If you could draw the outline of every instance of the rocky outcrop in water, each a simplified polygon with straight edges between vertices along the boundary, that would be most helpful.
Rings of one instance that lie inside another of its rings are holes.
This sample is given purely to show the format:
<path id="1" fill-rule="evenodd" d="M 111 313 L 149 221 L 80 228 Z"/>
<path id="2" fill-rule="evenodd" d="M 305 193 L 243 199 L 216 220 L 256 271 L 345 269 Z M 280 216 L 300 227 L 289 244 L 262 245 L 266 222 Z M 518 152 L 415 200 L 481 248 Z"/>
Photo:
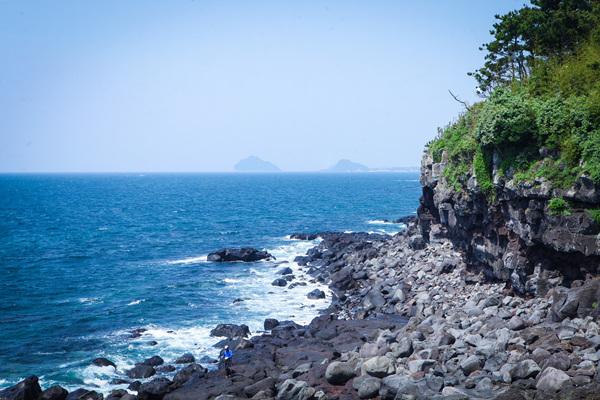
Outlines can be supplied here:
<path id="1" fill-rule="evenodd" d="M 265 251 L 259 250 L 252 248 L 226 248 L 208 254 L 207 261 L 218 262 L 235 262 L 239 261 L 246 262 L 252 262 L 270 259 L 275 259 L 272 255 Z"/>

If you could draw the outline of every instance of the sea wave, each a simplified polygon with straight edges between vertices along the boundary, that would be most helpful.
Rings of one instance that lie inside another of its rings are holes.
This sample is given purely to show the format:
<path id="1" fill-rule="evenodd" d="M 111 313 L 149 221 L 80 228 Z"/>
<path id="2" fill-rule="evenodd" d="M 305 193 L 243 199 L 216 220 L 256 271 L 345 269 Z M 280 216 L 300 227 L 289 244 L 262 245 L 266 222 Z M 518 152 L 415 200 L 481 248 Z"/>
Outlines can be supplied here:
<path id="1" fill-rule="evenodd" d="M 137 299 L 139 300 L 134 300 L 127 304 L 127 306 L 137 305 L 146 300 L 144 299 Z"/>
<path id="2" fill-rule="evenodd" d="M 167 264 L 171 265 L 190 264 L 194 264 L 203 263 L 207 262 L 206 257 L 207 259 L 207 255 L 199 255 L 201 256 L 197 256 L 167 261 Z"/>

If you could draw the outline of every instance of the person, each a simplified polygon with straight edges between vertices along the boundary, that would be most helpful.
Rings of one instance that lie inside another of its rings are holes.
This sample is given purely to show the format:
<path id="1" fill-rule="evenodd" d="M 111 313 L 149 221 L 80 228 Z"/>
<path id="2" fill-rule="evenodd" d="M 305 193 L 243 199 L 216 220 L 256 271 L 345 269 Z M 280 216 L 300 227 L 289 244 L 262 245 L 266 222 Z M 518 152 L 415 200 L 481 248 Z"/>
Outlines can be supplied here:
<path id="1" fill-rule="evenodd" d="M 226 376 L 228 377 L 230 376 L 232 372 L 231 368 L 233 353 L 230 349 L 228 345 L 226 345 L 221 352 L 220 357 L 220 359 L 225 369 Z"/>

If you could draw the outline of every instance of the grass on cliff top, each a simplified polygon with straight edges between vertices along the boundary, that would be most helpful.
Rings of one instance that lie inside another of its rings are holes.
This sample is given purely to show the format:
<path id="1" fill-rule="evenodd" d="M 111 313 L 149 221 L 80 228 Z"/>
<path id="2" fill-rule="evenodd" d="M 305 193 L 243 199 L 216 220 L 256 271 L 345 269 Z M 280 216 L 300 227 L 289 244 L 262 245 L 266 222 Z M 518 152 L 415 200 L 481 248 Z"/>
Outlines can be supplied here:
<path id="1" fill-rule="evenodd" d="M 499 87 L 485 100 L 476 104 L 462 114 L 455 123 L 448 125 L 428 147 L 435 162 L 441 162 L 443 152 L 447 151 L 448 161 L 444 174 L 450 186 L 458 190 L 464 188 L 470 176 L 474 174 L 483 193 L 490 199 L 494 199 L 493 170 L 493 157 L 497 159 L 497 172 L 500 176 L 520 182 L 533 181 L 537 178 L 546 178 L 557 188 L 569 188 L 582 173 L 588 175 L 596 184 L 600 184 L 600 44 L 590 42 L 570 57 L 540 62 L 529 80 Z"/>

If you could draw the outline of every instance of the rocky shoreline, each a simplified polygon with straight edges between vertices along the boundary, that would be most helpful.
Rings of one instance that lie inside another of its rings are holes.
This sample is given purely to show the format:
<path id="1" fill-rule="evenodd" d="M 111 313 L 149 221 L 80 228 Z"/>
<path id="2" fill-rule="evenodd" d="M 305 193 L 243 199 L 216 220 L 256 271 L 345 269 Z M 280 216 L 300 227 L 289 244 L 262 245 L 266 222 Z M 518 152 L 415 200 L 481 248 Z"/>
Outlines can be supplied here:
<path id="1" fill-rule="evenodd" d="M 600 353 L 600 326 L 596 321 L 600 296 L 600 280 L 588 280 L 570 288 L 558 287 L 550 289 L 545 296 L 520 297 L 505 282 L 488 282 L 482 272 L 467 267 L 462 254 L 449 240 L 438 238 L 425 242 L 415 221 L 411 221 L 406 230 L 394 236 L 359 233 L 321 233 L 321 243 L 296 260 L 314 279 L 328 283 L 333 293 L 333 301 L 329 309 L 305 327 L 290 321 L 265 320 L 265 329 L 271 332 L 248 339 L 247 326 L 223 325 L 216 328 L 215 335 L 227 337 L 226 342 L 235 347 L 234 375 L 228 379 L 221 370 L 207 370 L 188 355 L 174 362 L 182 365 L 171 379 L 160 374 L 170 369 L 159 356 L 146 360 L 127 373 L 131 379 L 149 378 L 142 383 L 136 379 L 130 387 L 137 395 L 124 390 L 113 391 L 106 399 L 143 400 L 234 399 L 241 398 L 291 400 L 328 399 L 571 399 L 600 397 L 600 375 L 597 370 Z M 28 400 L 101 399 L 101 394 L 83 389 L 68 393 L 56 385 L 42 392 L 36 377 L 31 377 L 13 387 L 0 392 L 0 399 Z M 93 361 L 108 366 L 109 360 L 98 359 Z M 314 239 L 313 235 L 299 235 L 298 239 Z"/>

